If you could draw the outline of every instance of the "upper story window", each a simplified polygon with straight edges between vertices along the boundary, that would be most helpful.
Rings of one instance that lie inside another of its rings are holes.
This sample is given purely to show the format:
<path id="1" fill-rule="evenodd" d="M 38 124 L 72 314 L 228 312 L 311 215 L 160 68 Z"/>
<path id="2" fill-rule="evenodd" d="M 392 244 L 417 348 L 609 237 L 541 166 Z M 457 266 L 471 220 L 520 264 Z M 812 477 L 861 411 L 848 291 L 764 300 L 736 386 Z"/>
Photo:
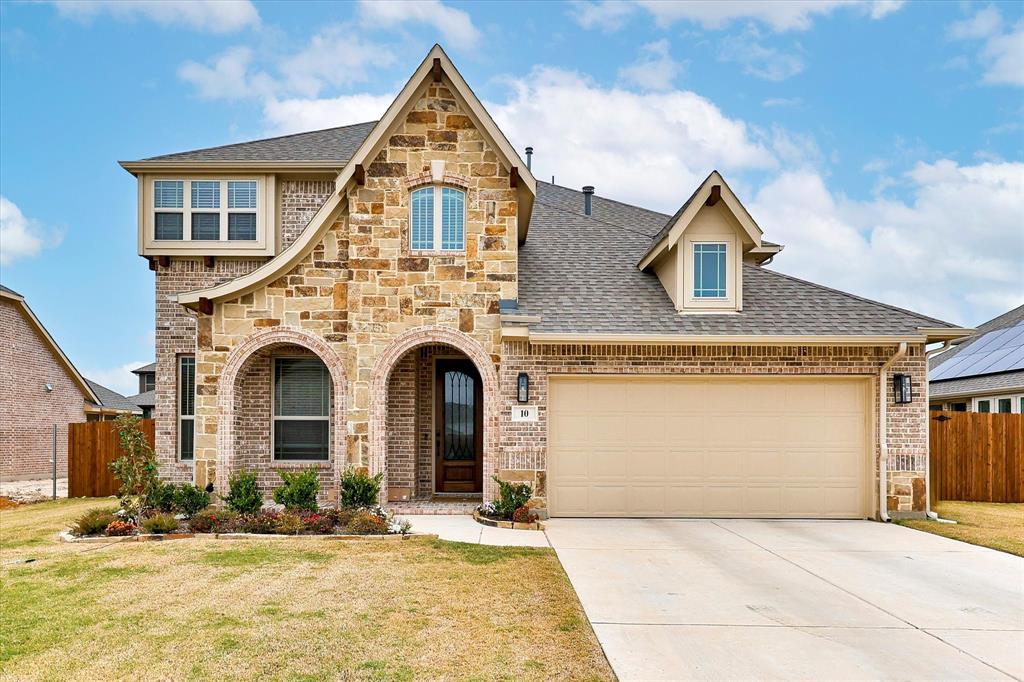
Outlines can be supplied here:
<path id="1" fill-rule="evenodd" d="M 259 200 L 258 181 L 253 179 L 179 180 L 161 180 L 153 180 L 153 239 L 159 241 L 228 241 L 251 242 L 257 240 L 257 213 Z"/>
<path id="2" fill-rule="evenodd" d="M 715 242 L 705 243 L 693 243 L 693 298 L 710 299 L 723 299 L 727 297 L 727 244 Z"/>
<path id="3" fill-rule="evenodd" d="M 435 185 L 413 190 L 410 196 L 410 248 L 415 251 L 461 251 L 465 249 L 465 194 L 463 190 L 445 186 Z"/>

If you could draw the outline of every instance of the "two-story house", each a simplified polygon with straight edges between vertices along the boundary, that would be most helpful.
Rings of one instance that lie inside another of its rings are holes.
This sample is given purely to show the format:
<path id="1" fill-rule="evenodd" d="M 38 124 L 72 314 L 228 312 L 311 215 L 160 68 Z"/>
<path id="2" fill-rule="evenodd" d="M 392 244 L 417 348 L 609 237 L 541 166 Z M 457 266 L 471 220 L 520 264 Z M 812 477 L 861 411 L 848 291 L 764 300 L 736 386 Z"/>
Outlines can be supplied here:
<path id="1" fill-rule="evenodd" d="M 537 508 L 561 516 L 694 516 L 867 517 L 926 509 L 927 448 L 926 343 L 961 337 L 965 331 L 938 320 L 789 277 L 763 267 L 783 249 L 769 241 L 721 176 L 713 171 L 672 216 L 538 181 L 499 129 L 442 49 L 435 45 L 379 121 L 121 163 L 138 181 L 138 248 L 156 274 L 156 444 L 163 476 L 224 488 L 232 471 L 254 469 L 269 494 L 280 470 L 315 465 L 329 497 L 336 493 L 339 473 L 349 465 L 384 473 L 387 500 L 490 499 L 496 494 L 492 476 L 532 483 Z"/>

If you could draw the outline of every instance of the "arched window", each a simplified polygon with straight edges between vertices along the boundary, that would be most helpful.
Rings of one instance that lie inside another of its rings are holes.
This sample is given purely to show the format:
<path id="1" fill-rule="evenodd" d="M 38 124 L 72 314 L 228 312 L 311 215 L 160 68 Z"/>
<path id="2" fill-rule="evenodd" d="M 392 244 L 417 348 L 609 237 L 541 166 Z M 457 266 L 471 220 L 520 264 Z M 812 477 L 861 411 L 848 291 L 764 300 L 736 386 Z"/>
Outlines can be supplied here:
<path id="1" fill-rule="evenodd" d="M 461 251 L 465 249 L 465 192 L 460 189 L 444 186 L 436 185 L 417 189 L 410 194 L 410 248 L 416 251 Z"/>

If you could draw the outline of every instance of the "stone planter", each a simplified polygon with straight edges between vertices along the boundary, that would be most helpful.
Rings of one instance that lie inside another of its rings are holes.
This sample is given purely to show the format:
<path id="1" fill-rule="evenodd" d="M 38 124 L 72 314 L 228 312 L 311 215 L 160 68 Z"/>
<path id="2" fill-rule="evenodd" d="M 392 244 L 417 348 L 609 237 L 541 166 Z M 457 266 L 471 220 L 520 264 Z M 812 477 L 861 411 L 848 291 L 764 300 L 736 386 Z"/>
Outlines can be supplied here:
<path id="1" fill-rule="evenodd" d="M 545 528 L 543 522 L 523 523 L 501 520 L 490 519 L 481 515 L 478 511 L 474 511 L 473 516 L 474 520 L 481 524 L 486 526 L 507 529 L 524 530 L 543 531 Z"/>

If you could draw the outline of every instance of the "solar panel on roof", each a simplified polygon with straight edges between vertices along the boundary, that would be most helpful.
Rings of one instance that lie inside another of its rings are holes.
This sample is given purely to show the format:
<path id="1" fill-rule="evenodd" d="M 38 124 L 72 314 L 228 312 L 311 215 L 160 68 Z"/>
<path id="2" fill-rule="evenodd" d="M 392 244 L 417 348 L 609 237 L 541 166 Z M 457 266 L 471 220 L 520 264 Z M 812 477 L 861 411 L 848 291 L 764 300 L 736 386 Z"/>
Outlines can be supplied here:
<path id="1" fill-rule="evenodd" d="M 933 381 L 1024 369 L 1024 320 L 1013 326 L 986 333 L 948 361 L 938 366 L 930 375 L 929 379 Z"/>

